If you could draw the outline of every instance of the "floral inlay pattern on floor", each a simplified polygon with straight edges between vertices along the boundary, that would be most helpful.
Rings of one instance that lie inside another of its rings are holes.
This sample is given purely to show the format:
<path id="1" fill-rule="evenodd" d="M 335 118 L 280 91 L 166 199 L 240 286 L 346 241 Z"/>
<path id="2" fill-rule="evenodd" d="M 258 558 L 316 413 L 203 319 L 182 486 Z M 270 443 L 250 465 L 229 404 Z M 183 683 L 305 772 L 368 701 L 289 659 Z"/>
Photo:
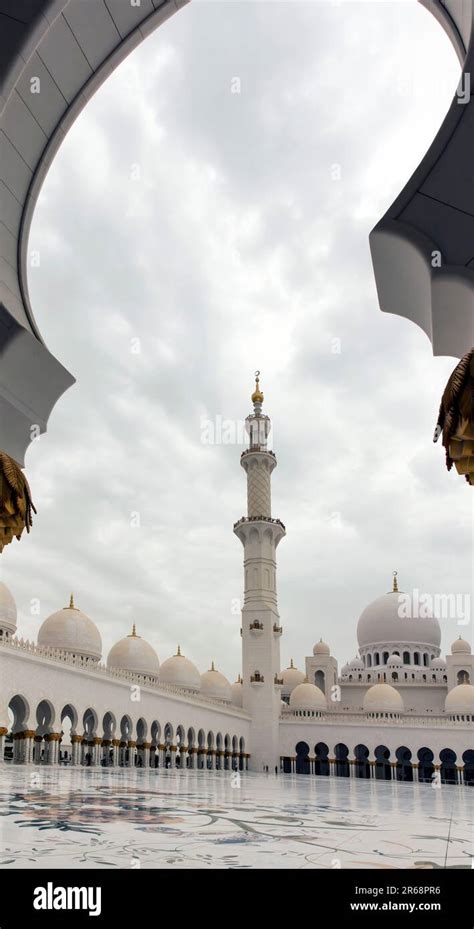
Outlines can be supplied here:
<path id="1" fill-rule="evenodd" d="M 23 767 L 0 767 L 0 866 L 6 868 L 293 868 L 471 868 L 474 828 L 470 788 L 359 781 L 339 778 L 252 774 L 241 775 L 239 787 L 231 772 Z"/>

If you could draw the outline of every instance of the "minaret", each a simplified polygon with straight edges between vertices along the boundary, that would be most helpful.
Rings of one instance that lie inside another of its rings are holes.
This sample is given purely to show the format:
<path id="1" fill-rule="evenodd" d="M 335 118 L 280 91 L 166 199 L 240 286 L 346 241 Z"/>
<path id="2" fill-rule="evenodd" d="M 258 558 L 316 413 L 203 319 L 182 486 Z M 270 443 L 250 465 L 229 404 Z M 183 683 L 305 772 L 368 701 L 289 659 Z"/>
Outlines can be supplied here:
<path id="1" fill-rule="evenodd" d="M 284 524 L 271 516 L 271 474 L 277 463 L 275 453 L 267 449 L 267 440 L 271 425 L 269 417 L 262 413 L 263 396 L 259 383 L 259 373 L 257 370 L 255 390 L 252 395 L 253 411 L 246 419 L 246 427 L 249 437 L 249 447 L 241 454 L 241 464 L 247 475 L 247 493 L 248 513 L 234 525 L 234 531 L 244 546 L 244 602 L 242 612 L 242 639 L 243 707 L 252 715 L 251 736 L 251 770 L 262 771 L 267 764 L 271 773 L 279 764 L 279 722 L 281 697 L 280 670 L 280 642 L 281 630 L 278 611 L 276 585 L 276 547 L 285 534 Z"/>

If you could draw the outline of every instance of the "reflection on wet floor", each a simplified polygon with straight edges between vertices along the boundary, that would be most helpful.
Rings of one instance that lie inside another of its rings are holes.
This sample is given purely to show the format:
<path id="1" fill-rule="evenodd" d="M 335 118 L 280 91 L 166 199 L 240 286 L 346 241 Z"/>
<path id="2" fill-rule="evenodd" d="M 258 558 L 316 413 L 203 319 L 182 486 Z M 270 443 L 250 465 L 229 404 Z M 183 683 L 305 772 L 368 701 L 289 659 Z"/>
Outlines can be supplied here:
<path id="1" fill-rule="evenodd" d="M 169 770 L 12 767 L 6 764 L 0 768 L 0 866 L 7 868 L 128 868 L 406 868 L 471 867 L 473 828 L 473 792 L 468 788 L 328 778 L 297 775 L 273 775 Z"/>

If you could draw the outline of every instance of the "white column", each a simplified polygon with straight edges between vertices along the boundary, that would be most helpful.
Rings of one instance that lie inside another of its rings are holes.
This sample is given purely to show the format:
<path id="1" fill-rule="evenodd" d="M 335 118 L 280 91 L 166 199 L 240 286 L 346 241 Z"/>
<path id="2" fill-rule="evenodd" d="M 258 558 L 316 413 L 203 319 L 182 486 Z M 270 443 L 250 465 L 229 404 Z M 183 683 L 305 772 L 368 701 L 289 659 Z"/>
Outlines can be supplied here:
<path id="1" fill-rule="evenodd" d="M 41 764 L 41 754 L 43 746 L 43 740 L 41 736 L 36 736 L 35 734 L 34 741 L 34 763 L 38 765 Z"/>
<path id="2" fill-rule="evenodd" d="M 71 734 L 71 766 L 77 766 L 79 762 L 80 747 L 81 737 L 76 734 Z"/>
<path id="3" fill-rule="evenodd" d="M 59 733 L 50 733 L 45 739 L 46 748 L 47 752 L 47 765 L 56 765 L 58 761 L 59 745 L 59 741 L 60 737 Z"/>
<path id="4" fill-rule="evenodd" d="M 166 762 L 166 752 L 165 745 L 161 743 L 158 747 L 159 753 L 159 767 L 161 768 L 165 768 Z"/>
<path id="5" fill-rule="evenodd" d="M 29 730 L 24 733 L 25 737 L 25 764 L 31 764 L 33 759 L 33 752 L 34 738 L 35 734 L 34 731 Z"/>
<path id="6" fill-rule="evenodd" d="M 0 727 L 0 764 L 4 762 L 5 740 L 6 735 L 8 734 L 8 729 L 5 727 Z"/>
<path id="7" fill-rule="evenodd" d="M 13 737 L 13 755 L 12 759 L 14 764 L 18 764 L 19 762 L 19 743 L 18 734 L 14 732 Z"/>
<path id="8" fill-rule="evenodd" d="M 121 741 L 117 739 L 113 739 L 112 742 L 113 754 L 112 761 L 112 765 L 115 767 L 119 765 L 120 742 Z"/>
<path id="9" fill-rule="evenodd" d="M 176 756 L 177 746 L 175 745 L 171 745 L 170 748 L 170 767 L 175 769 L 176 765 Z"/>
<path id="10" fill-rule="evenodd" d="M 97 766 L 100 766 L 102 753 L 102 739 L 98 737 L 94 738 L 93 757 L 94 764 Z"/>
<path id="11" fill-rule="evenodd" d="M 136 742 L 129 739 L 128 744 L 129 758 L 128 763 L 128 767 L 133 768 L 135 765 L 135 756 Z"/>
<path id="12" fill-rule="evenodd" d="M 42 747 L 43 751 L 43 763 L 50 765 L 53 763 L 52 758 L 53 758 L 52 749 L 52 743 L 49 736 L 44 736 Z"/>

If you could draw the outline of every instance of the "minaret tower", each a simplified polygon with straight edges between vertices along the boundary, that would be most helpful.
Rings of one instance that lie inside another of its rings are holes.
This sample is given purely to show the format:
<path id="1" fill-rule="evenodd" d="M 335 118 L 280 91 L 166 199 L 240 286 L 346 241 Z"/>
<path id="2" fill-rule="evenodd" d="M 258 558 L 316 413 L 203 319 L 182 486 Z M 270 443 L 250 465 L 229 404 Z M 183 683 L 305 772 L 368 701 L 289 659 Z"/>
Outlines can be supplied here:
<path id="1" fill-rule="evenodd" d="M 266 447 L 271 425 L 269 417 L 262 413 L 263 396 L 259 383 L 259 373 L 257 370 L 255 390 L 252 395 L 253 411 L 246 419 L 246 427 L 249 437 L 249 447 L 241 454 L 241 464 L 247 475 L 247 493 L 248 513 L 234 525 L 234 531 L 244 546 L 244 602 L 242 612 L 242 631 L 243 707 L 252 715 L 251 740 L 251 769 L 261 772 L 267 765 L 271 773 L 279 762 L 279 722 L 281 697 L 280 668 L 280 637 L 282 632 L 278 612 L 276 582 L 276 547 L 285 534 L 284 524 L 271 516 L 271 474 L 277 463 L 275 454 Z"/>

